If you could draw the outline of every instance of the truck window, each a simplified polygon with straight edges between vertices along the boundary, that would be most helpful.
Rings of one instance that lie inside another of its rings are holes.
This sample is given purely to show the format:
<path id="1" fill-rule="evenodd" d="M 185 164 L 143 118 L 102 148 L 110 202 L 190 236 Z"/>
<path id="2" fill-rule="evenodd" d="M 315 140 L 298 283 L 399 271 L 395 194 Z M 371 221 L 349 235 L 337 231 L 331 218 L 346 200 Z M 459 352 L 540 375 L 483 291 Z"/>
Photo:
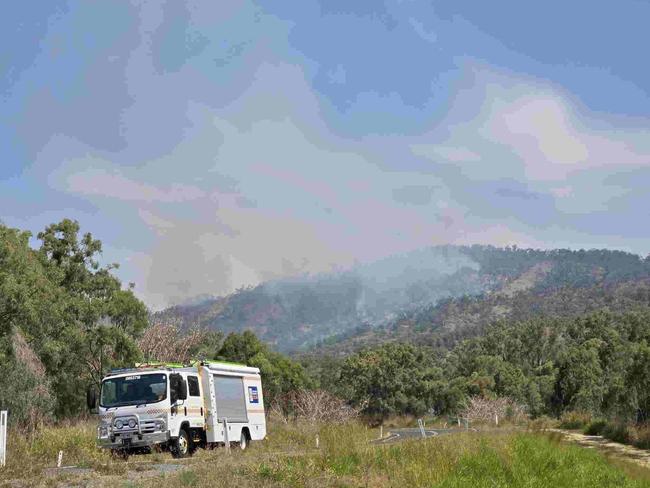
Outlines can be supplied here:
<path id="1" fill-rule="evenodd" d="M 125 377 L 109 378 L 103 381 L 100 396 L 100 406 L 107 408 L 129 405 L 134 405 L 150 403 L 157 403 L 167 398 L 167 375 L 163 374 L 134 374 Z"/>
<path id="2" fill-rule="evenodd" d="M 190 396 L 192 396 L 196 397 L 200 396 L 200 392 L 198 378 L 195 376 L 189 376 L 187 377 L 188 385 L 188 391 Z"/>

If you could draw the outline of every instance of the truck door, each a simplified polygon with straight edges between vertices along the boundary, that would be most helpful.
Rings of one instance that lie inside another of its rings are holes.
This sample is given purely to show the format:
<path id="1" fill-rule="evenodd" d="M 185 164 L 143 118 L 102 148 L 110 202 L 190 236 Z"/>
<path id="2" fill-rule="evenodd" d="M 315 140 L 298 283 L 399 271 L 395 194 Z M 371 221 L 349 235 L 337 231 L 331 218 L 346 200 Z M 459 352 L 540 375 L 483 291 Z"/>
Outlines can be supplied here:
<path id="1" fill-rule="evenodd" d="M 200 428 L 204 427 L 204 405 L 201 392 L 201 385 L 198 376 L 190 373 L 187 377 L 188 389 L 188 395 L 186 403 L 187 410 L 187 414 L 191 427 Z"/>

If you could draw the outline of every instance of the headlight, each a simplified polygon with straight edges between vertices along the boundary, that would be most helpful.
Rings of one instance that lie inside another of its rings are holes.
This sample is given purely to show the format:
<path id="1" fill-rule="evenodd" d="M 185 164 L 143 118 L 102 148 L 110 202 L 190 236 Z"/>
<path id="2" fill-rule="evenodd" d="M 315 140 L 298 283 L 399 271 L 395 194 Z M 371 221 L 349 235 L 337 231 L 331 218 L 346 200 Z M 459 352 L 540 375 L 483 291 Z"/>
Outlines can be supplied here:
<path id="1" fill-rule="evenodd" d="M 135 428 L 137 424 L 136 420 L 134 419 L 130 419 L 128 423 L 129 427 L 131 428 Z"/>
<path id="2" fill-rule="evenodd" d="M 156 430 L 161 431 L 165 430 L 165 421 L 161 419 L 155 421 L 155 426 Z"/>
<path id="3" fill-rule="evenodd" d="M 100 426 L 98 429 L 98 437 L 100 438 L 104 438 L 108 437 L 108 427 L 106 426 Z"/>
<path id="4" fill-rule="evenodd" d="M 123 422 L 121 420 L 117 420 L 115 423 L 115 427 L 118 429 L 122 429 L 123 425 Z"/>

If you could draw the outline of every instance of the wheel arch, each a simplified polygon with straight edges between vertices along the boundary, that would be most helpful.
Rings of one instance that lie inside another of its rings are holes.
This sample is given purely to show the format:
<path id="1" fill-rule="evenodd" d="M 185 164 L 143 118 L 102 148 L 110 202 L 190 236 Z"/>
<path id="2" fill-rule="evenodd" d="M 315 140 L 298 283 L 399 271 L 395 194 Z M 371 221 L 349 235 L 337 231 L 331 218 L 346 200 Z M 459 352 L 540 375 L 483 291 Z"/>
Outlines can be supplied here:
<path id="1" fill-rule="evenodd" d="M 179 431 L 179 436 L 181 430 L 185 430 L 188 434 L 189 437 L 191 430 L 189 421 L 184 421 L 180 424 Z"/>

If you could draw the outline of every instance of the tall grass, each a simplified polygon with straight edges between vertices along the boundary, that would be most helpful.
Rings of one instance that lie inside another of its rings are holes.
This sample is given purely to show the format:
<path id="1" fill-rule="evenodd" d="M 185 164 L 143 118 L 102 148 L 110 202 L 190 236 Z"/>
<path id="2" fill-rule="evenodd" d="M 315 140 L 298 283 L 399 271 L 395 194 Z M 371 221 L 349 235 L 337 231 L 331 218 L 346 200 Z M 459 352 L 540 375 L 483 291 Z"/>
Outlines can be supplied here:
<path id="1" fill-rule="evenodd" d="M 290 448 L 278 440 L 296 435 L 274 431 L 275 439 L 246 453 L 227 456 L 221 451 L 206 454 L 205 462 L 192 464 L 192 486 L 200 487 L 215 486 L 321 487 L 332 486 L 476 488 L 489 487 L 572 487 L 610 487 L 615 488 L 650 487 L 648 470 L 637 468 L 630 477 L 621 466 L 612 465 L 601 454 L 576 446 L 561 444 L 556 438 L 532 433 L 494 433 L 488 434 L 462 433 L 423 440 L 415 440 L 387 445 L 372 445 L 366 441 L 375 434 L 358 425 L 324 426 L 318 429 L 321 449 L 315 449 L 312 436 L 314 428 Z M 169 480 L 170 484 L 183 484 L 179 474 Z M 285 426 L 290 430 L 301 430 L 300 426 Z M 150 480 L 145 486 L 155 486 Z"/>
<path id="2" fill-rule="evenodd" d="M 370 444 L 378 433 L 358 423 L 342 425 L 278 424 L 269 426 L 269 436 L 246 451 L 218 449 L 198 452 L 193 458 L 182 463 L 185 467 L 181 472 L 162 474 L 151 471 L 146 476 L 139 473 L 142 469 L 141 461 L 173 462 L 169 454 L 137 456 L 128 461 L 112 460 L 107 453 L 96 448 L 94 442 L 95 424 L 84 424 L 46 429 L 33 439 L 10 437 L 7 470 L 0 470 L 0 484 L 26 479 L 29 486 L 46 485 L 53 481 L 43 476 L 43 468 L 55 466 L 58 450 L 64 450 L 64 463 L 93 467 L 92 486 L 119 486 L 128 473 L 128 486 L 159 488 L 163 486 L 222 487 L 401 487 L 477 488 L 488 487 L 597 487 L 650 488 L 650 476 L 647 469 L 626 470 L 624 465 L 615 465 L 596 452 L 558 442 L 556 438 L 534 433 L 492 432 L 488 434 L 461 432 L 450 435 L 385 445 Z M 65 479 L 64 483 L 79 484 L 79 480 Z M 87 476 L 81 484 L 91 481 Z M 316 435 L 320 445 L 316 449 Z"/>
<path id="3" fill-rule="evenodd" d="M 7 451 L 7 463 L 5 468 L 0 468 L 0 480 L 7 479 L 27 479 L 41 476 L 46 468 L 57 466 L 58 452 L 63 451 L 63 465 L 73 465 L 83 467 L 95 467 L 99 465 L 114 465 L 117 471 L 121 470 L 118 464 L 113 462 L 108 452 L 97 447 L 95 442 L 96 432 L 96 423 L 89 421 L 84 422 L 65 424 L 57 426 L 47 426 L 34 433 L 29 434 L 14 430 L 10 430 L 8 434 Z"/>

